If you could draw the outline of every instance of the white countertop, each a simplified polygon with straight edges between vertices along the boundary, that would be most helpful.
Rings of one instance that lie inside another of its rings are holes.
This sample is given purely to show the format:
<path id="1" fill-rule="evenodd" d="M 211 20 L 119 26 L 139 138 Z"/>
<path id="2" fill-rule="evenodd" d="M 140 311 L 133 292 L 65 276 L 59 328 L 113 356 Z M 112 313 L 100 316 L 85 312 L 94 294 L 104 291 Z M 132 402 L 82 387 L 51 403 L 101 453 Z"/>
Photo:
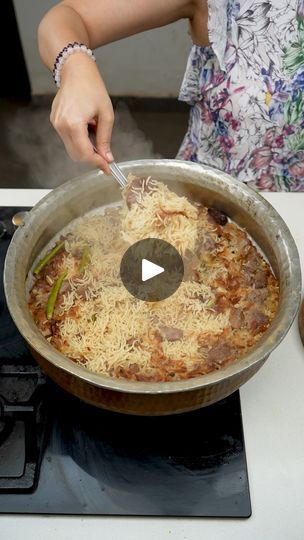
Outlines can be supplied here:
<path id="1" fill-rule="evenodd" d="M 252 515 L 249 519 L 151 518 L 87 517 L 0 516 L 0 538 L 7 540 L 26 540 L 35 537 L 45 540 L 82 540 L 86 538 L 101 538 L 105 540 L 114 540 L 122 538 L 126 540 L 204 540 L 272 540 L 304 540 L 304 349 L 301 344 L 296 321 L 289 334 L 269 358 L 265 365 L 241 390 L 241 397 L 252 507 Z M 302 266 L 304 271 L 304 193 L 264 193 L 265 197 L 278 211 L 285 220 L 295 239 L 300 253 Z M 49 190 L 13 189 L 0 189 L 0 206 L 23 206 L 35 204 Z"/>

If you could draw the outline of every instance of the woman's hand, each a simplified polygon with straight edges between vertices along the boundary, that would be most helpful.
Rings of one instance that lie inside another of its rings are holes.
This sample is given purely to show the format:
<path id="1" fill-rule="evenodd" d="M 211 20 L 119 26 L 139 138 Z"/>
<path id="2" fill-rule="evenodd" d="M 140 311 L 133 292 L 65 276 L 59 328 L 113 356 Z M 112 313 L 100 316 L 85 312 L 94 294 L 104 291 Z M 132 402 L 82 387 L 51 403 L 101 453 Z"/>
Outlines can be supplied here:
<path id="1" fill-rule="evenodd" d="M 114 119 L 112 104 L 95 62 L 85 54 L 77 53 L 69 57 L 63 66 L 61 73 L 61 86 L 53 102 L 50 119 L 54 127 L 60 136 L 70 157 L 75 161 L 87 162 L 109 174 L 109 162 L 113 161 L 111 150 L 111 138 Z M 96 134 L 96 152 L 90 139 L 88 129 L 91 124 Z"/>
<path id="2" fill-rule="evenodd" d="M 202 0 L 157 0 L 149 1 L 143 0 L 63 0 L 53 7 L 43 18 L 38 29 L 38 41 L 41 57 L 48 68 L 52 71 L 57 54 L 69 43 L 80 42 L 93 49 L 100 46 L 137 33 L 166 25 L 183 18 L 194 20 L 196 12 L 202 12 Z M 67 151 L 72 159 L 90 162 L 94 166 L 109 172 L 109 162 L 113 160 L 110 148 L 110 143 L 114 117 L 111 102 L 95 63 L 86 54 L 78 52 L 66 59 L 61 71 L 61 86 L 54 100 L 51 115 L 51 121 L 64 143 Z M 97 154 L 88 136 L 88 125 L 95 126 Z"/>

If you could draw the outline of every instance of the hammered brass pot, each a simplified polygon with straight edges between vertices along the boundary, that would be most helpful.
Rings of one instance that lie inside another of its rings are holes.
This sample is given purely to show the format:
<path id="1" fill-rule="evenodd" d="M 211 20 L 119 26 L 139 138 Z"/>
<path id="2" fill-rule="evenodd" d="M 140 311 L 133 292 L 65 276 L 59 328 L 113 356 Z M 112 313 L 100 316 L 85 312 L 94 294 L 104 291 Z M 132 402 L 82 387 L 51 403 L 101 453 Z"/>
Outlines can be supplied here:
<path id="1" fill-rule="evenodd" d="M 287 333 L 298 310 L 301 290 L 301 277 L 299 257 L 295 243 L 284 221 L 269 203 L 260 195 L 244 184 L 235 180 L 226 174 L 206 166 L 175 160 L 142 160 L 120 164 L 125 174 L 131 172 L 140 176 L 150 175 L 168 184 L 171 189 L 224 211 L 235 221 L 247 230 L 266 255 L 280 283 L 280 295 L 279 306 L 275 319 L 256 347 L 245 357 L 225 368 L 207 375 L 184 381 L 158 383 L 136 382 L 95 374 L 76 364 L 54 349 L 41 335 L 32 318 L 27 306 L 26 276 L 34 261 L 49 241 L 72 220 L 90 211 L 119 201 L 122 195 L 114 180 L 100 172 L 93 172 L 67 182 L 43 198 L 27 215 L 24 225 L 15 232 L 7 253 L 4 271 L 4 283 L 7 302 L 11 315 L 20 332 L 26 340 L 34 357 L 44 370 L 58 385 L 83 400 L 96 406 L 124 413 L 144 415 L 162 415 L 190 411 L 213 403 L 232 393 L 256 373 Z"/>

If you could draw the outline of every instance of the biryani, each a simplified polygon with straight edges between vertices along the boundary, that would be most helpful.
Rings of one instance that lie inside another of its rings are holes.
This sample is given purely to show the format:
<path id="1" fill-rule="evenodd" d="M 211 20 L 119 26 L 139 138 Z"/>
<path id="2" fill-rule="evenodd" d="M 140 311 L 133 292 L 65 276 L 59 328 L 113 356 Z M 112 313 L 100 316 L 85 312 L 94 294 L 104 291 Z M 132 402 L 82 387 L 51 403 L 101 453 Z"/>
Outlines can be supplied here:
<path id="1" fill-rule="evenodd" d="M 28 304 L 36 325 L 52 346 L 75 362 L 96 373 L 130 380 L 155 382 L 183 380 L 209 373 L 240 359 L 259 341 L 271 323 L 277 310 L 279 289 L 277 281 L 267 261 L 256 247 L 246 232 L 219 211 L 179 196 L 162 183 L 155 180 L 130 177 L 128 185 L 123 194 L 123 205 L 105 210 L 102 214 L 87 215 L 72 222 L 41 259 L 37 261 L 29 275 L 30 288 Z M 125 252 L 132 243 L 148 237 L 163 239 L 173 245 L 183 257 L 185 271 L 183 280 L 177 291 L 168 298 L 158 302 L 146 302 L 135 298 L 125 288 L 120 278 L 120 262 Z"/>

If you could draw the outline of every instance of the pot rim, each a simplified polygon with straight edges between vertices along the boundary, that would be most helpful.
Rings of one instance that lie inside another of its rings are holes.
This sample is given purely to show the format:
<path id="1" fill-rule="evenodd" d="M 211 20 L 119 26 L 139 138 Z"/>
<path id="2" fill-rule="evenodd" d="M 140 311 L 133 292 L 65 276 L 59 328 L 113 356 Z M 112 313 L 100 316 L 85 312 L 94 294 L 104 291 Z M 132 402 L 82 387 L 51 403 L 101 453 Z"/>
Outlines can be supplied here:
<path id="1" fill-rule="evenodd" d="M 36 218 L 51 201 L 61 198 L 67 190 L 72 190 L 78 185 L 93 178 L 105 176 L 102 171 L 93 171 L 79 176 L 66 182 L 53 190 L 37 203 L 29 213 L 24 225 L 15 232 L 7 252 L 4 268 L 4 289 L 9 311 L 19 331 L 31 347 L 55 366 L 89 384 L 109 390 L 137 394 L 166 394 L 189 391 L 223 383 L 226 379 L 244 372 L 252 366 L 266 359 L 269 355 L 279 344 L 287 333 L 298 311 L 301 294 L 301 273 L 299 255 L 295 242 L 287 226 L 282 218 L 266 199 L 246 185 L 223 172 L 205 165 L 173 159 L 149 159 L 145 160 L 127 161 L 119 164 L 122 169 L 135 171 L 143 167 L 168 167 L 177 166 L 183 169 L 186 175 L 188 170 L 195 171 L 215 179 L 222 178 L 231 190 L 236 188 L 246 197 L 254 198 L 263 209 L 269 221 L 274 221 L 280 231 L 281 237 L 289 264 L 290 283 L 287 309 L 279 321 L 276 317 L 269 328 L 261 339 L 248 355 L 217 371 L 190 379 L 168 382 L 145 382 L 114 378 L 92 372 L 70 360 L 50 345 L 40 332 L 32 320 L 32 325 L 25 315 L 15 293 L 13 277 L 16 265 L 18 246 L 27 241 L 27 233 L 35 224 Z"/>

